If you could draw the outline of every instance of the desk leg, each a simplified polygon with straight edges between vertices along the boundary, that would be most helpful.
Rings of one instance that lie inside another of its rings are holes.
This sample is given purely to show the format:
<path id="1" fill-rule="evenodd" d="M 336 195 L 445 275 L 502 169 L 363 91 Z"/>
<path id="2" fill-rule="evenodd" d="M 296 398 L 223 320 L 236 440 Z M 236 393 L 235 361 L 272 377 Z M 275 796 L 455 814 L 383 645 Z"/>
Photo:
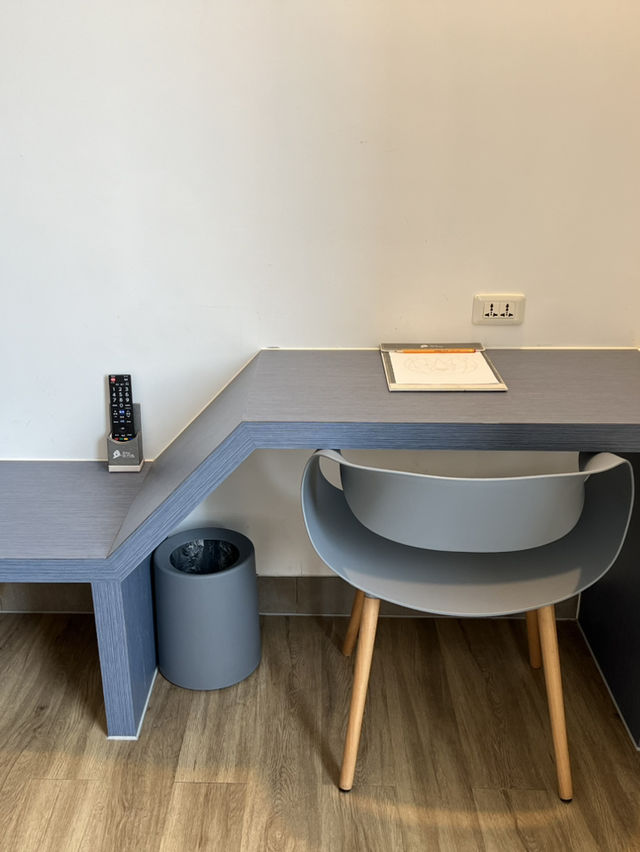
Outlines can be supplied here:
<path id="1" fill-rule="evenodd" d="M 593 654 L 635 744 L 640 748 L 640 682 L 638 678 L 638 668 L 640 656 L 640 454 L 619 453 L 629 459 L 634 469 L 635 491 L 635 503 L 627 537 L 616 562 L 604 577 L 581 595 L 579 622 Z"/>
<path id="2" fill-rule="evenodd" d="M 133 739 L 137 737 L 156 672 L 156 658 L 151 583 L 150 556 L 121 581 L 92 582 L 92 590 L 108 732 L 109 737 Z"/>

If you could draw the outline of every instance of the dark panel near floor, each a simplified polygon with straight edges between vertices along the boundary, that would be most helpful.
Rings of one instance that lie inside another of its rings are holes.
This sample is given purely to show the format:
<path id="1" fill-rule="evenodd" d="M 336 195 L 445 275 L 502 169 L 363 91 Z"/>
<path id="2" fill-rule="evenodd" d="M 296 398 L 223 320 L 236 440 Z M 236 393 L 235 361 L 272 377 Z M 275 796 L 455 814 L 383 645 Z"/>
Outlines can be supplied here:
<path id="1" fill-rule="evenodd" d="M 635 454 L 626 456 L 633 463 L 636 488 L 636 502 L 625 544 L 617 561 L 605 577 L 583 594 L 580 607 L 579 622 L 596 659 L 632 735 L 637 745 L 640 746 L 640 681 L 638 674 L 640 663 L 640 563 L 638 557 L 640 545 L 640 455 Z"/>

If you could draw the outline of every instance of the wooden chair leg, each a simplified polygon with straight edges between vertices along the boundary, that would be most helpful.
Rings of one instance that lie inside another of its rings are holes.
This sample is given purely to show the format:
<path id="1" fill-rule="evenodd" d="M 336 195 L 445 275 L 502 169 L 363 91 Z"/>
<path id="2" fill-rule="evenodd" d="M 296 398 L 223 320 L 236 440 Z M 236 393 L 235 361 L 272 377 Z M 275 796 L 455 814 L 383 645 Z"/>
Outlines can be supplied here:
<path id="1" fill-rule="evenodd" d="M 537 610 L 526 611 L 526 618 L 529 658 L 531 667 L 538 670 L 542 665 L 539 628 Z"/>
<path id="2" fill-rule="evenodd" d="M 572 785 L 561 678 L 554 606 L 550 605 L 537 610 L 539 623 L 540 639 L 552 734 L 555 754 L 559 796 L 563 801 L 570 801 L 572 797 Z"/>
<path id="3" fill-rule="evenodd" d="M 365 596 L 364 592 L 360 590 L 356 590 L 352 605 L 351 616 L 346 635 L 341 652 L 346 656 L 350 656 L 355 646 L 359 630 Z"/>
<path id="4" fill-rule="evenodd" d="M 379 600 L 375 598 L 365 597 L 363 605 L 358 647 L 357 651 L 349 717 L 343 755 L 339 784 L 340 791 L 346 792 L 352 789 L 363 717 L 372 658 L 380 604 Z"/>

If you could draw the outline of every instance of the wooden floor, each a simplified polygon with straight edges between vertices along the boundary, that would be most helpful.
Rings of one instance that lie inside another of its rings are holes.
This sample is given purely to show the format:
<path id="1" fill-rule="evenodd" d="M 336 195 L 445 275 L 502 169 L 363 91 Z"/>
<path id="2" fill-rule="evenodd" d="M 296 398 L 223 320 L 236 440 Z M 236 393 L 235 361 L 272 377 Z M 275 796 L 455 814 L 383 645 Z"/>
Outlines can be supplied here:
<path id="1" fill-rule="evenodd" d="M 354 791 L 344 795 L 335 789 L 347 712 L 352 663 L 338 649 L 346 619 L 267 617 L 263 623 L 263 660 L 258 670 L 242 684 L 218 692 L 196 693 L 176 688 L 158 676 L 139 742 L 106 741 L 93 621 L 90 616 L 0 615 L 0 848 L 8 852 L 98 850 L 185 852 L 192 850 L 363 850 L 508 850 L 640 851 L 640 758 L 626 734 L 574 623 L 559 624 L 575 794 L 571 805 L 558 801 L 542 674 L 528 667 L 523 622 L 385 619 L 380 622 Z"/>

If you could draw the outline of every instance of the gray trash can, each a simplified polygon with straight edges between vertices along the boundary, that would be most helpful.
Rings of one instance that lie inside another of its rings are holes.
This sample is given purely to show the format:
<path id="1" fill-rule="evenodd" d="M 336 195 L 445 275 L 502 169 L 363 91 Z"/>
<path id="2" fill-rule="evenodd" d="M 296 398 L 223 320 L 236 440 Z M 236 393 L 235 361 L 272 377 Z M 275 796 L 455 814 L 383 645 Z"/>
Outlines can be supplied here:
<path id="1" fill-rule="evenodd" d="M 256 668 L 260 660 L 261 650 L 254 548 L 248 538 L 234 531 L 211 527 L 183 531 L 168 538 L 156 549 L 153 555 L 158 657 L 159 671 L 172 683 L 192 690 L 210 690 L 222 688 L 241 681 Z"/>

